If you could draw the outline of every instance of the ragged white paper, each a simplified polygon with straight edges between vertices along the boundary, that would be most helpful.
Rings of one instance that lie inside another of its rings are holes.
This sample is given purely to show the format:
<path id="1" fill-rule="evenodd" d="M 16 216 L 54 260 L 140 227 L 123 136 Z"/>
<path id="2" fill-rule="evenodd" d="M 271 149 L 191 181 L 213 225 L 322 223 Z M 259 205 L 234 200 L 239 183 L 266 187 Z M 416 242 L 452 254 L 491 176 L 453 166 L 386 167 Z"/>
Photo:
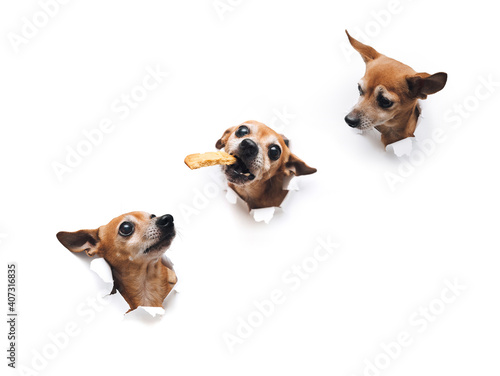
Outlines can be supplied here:
<path id="1" fill-rule="evenodd" d="M 269 224 L 274 215 L 279 212 L 285 211 L 287 204 L 289 198 L 294 191 L 299 191 L 299 188 L 297 180 L 294 176 L 289 176 L 284 179 L 283 184 L 283 190 L 288 190 L 289 192 L 279 207 L 272 207 L 266 208 L 252 209 L 249 213 L 256 222 L 263 222 Z M 231 189 L 226 183 L 226 200 L 232 204 L 236 204 L 239 200 L 243 201 L 233 189 Z"/>
<path id="2" fill-rule="evenodd" d="M 386 151 L 390 151 L 392 150 L 397 157 L 400 157 L 404 155 L 410 155 L 413 147 L 413 137 L 409 137 L 393 143 L 386 146 Z"/>
<path id="3" fill-rule="evenodd" d="M 113 286 L 114 282 L 111 268 L 107 261 L 103 258 L 98 257 L 92 260 L 90 264 L 90 269 L 97 274 L 97 276 L 108 286 L 110 293 Z M 137 309 L 126 314 L 126 316 L 140 316 L 145 313 L 151 316 L 151 317 L 162 316 L 165 314 L 165 309 L 162 307 L 147 307 L 139 306 Z M 163 264 L 173 270 L 173 264 L 171 260 L 164 254 L 163 254 L 161 259 Z M 177 291 L 178 282 L 164 300 L 164 305 L 167 300 L 172 294 L 172 292 Z M 118 291 L 114 294 L 120 296 L 123 301 L 125 301 Z M 106 297 L 112 296 L 111 294 Z"/>
<path id="4" fill-rule="evenodd" d="M 109 283 L 113 284 L 114 282 L 110 265 L 107 262 L 104 258 L 94 258 L 96 259 L 92 259 L 90 265 L 90 269 L 96 273 L 105 283 Z"/>
<path id="5" fill-rule="evenodd" d="M 250 213 L 256 222 L 262 222 L 262 221 L 268 224 L 273 217 L 277 208 L 275 207 L 271 207 L 267 208 L 251 209 Z"/>

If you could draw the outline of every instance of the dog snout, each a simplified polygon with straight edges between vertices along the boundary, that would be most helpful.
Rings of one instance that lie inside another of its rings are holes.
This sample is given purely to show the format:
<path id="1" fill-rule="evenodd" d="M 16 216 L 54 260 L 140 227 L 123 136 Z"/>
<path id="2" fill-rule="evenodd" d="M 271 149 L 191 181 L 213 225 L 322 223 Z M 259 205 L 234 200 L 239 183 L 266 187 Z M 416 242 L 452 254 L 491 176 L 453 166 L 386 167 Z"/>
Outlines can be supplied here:
<path id="1" fill-rule="evenodd" d="M 347 115 L 344 120 L 349 126 L 355 128 L 359 126 L 360 124 L 360 117 L 351 113 Z"/>
<path id="2" fill-rule="evenodd" d="M 249 159 L 253 158 L 257 155 L 258 151 L 258 145 L 252 140 L 248 138 L 247 138 L 242 141 L 241 142 L 239 146 L 239 151 L 240 157 L 247 159 Z"/>
<path id="3" fill-rule="evenodd" d="M 167 214 L 158 218 L 156 222 L 156 225 L 161 228 L 165 228 L 173 225 L 174 219 L 172 215 L 168 214 Z"/>

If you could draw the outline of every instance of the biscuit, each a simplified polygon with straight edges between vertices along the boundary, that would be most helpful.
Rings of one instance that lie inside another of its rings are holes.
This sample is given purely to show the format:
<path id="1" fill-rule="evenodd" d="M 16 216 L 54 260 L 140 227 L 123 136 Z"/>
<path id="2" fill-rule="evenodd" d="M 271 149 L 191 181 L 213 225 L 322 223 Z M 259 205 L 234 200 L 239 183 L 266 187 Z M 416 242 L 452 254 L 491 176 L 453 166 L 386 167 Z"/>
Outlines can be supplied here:
<path id="1" fill-rule="evenodd" d="M 192 154 L 187 156 L 184 161 L 187 166 L 191 169 L 197 169 L 203 167 L 218 165 L 231 165 L 236 163 L 237 159 L 233 156 L 229 154 L 222 151 L 218 151 L 216 152 L 212 152 Z"/>

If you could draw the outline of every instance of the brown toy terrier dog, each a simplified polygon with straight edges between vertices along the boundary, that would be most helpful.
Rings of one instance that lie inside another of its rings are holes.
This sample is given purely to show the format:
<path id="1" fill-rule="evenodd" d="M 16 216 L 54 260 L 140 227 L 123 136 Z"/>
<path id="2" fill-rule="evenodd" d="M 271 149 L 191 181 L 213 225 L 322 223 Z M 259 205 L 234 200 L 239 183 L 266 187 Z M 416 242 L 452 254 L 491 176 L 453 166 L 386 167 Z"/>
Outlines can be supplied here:
<path id="1" fill-rule="evenodd" d="M 381 132 L 381 139 L 385 146 L 408 137 L 413 137 L 420 111 L 418 99 L 426 99 L 428 95 L 433 94 L 443 89 L 447 80 L 447 74 L 442 72 L 431 75 L 427 73 L 418 73 L 408 66 L 377 52 L 376 50 L 352 38 L 346 30 L 349 41 L 355 50 L 358 51 L 366 64 L 366 71 L 358 86 L 360 97 L 358 102 L 352 110 L 344 119 L 349 126 L 363 130 L 374 128 Z"/>
<path id="2" fill-rule="evenodd" d="M 237 163 L 223 166 L 223 170 L 227 178 L 229 185 L 247 204 L 249 209 L 253 209 L 280 206 L 289 191 L 283 189 L 283 184 L 285 177 L 313 174 L 318 170 L 310 167 L 290 151 L 287 139 L 262 123 L 252 120 L 227 129 L 215 145 L 217 149 L 225 148 L 225 152 L 237 157 Z"/>
<path id="3" fill-rule="evenodd" d="M 66 248 L 73 252 L 86 252 L 88 256 L 96 256 L 103 257 L 111 267 L 114 283 L 112 294 L 118 290 L 130 306 L 129 312 L 140 306 L 161 307 L 164 300 L 170 292 L 177 281 L 176 273 L 162 262 L 162 255 L 169 247 L 175 236 L 175 230 L 172 216 L 168 214 L 160 217 L 143 212 L 131 212 L 115 218 L 106 225 L 93 230 L 81 230 L 74 232 L 59 232 L 56 237 Z"/>

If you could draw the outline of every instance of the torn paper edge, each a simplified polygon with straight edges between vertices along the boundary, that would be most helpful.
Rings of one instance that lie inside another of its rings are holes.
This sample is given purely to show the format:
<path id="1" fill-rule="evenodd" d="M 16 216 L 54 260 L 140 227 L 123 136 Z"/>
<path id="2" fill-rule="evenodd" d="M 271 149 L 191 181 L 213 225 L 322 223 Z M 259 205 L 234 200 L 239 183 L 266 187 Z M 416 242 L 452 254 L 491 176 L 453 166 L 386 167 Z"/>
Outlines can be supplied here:
<path id="1" fill-rule="evenodd" d="M 410 137 L 403 139 L 387 145 L 386 147 L 386 151 L 392 151 L 397 157 L 401 157 L 405 155 L 409 156 L 410 155 L 413 148 L 413 143 L 414 137 Z"/>
<path id="2" fill-rule="evenodd" d="M 232 189 L 226 184 L 226 193 L 225 197 L 227 201 L 231 204 L 236 204 L 239 198 L 239 197 L 236 192 Z"/>
<path id="3" fill-rule="evenodd" d="M 97 257 L 99 258 L 92 259 L 90 264 L 90 268 L 109 288 L 110 293 L 114 284 L 111 267 L 107 261 L 101 257 Z M 143 311 L 150 315 L 151 317 L 162 316 L 165 314 L 165 309 L 162 307 L 154 307 L 140 306 L 134 310 L 127 313 L 123 316 L 128 316 L 132 313 L 138 310 Z M 161 258 L 162 263 L 169 268 L 174 270 L 172 261 L 164 253 Z M 163 306 L 173 291 L 178 292 L 177 288 L 178 282 L 175 285 L 163 301 Z M 118 291 L 115 293 L 120 295 L 121 299 L 125 300 Z"/>
<path id="4" fill-rule="evenodd" d="M 387 145 L 385 149 L 387 152 L 391 152 L 399 158 L 405 156 L 410 156 L 412 151 L 418 144 L 420 140 L 419 133 L 418 135 L 419 125 L 424 117 L 421 113 L 417 120 L 416 129 L 414 133 L 414 136 L 405 138 L 403 139 Z M 380 132 L 374 128 L 372 128 L 365 130 L 361 130 L 357 128 L 351 128 L 354 133 L 364 135 L 370 132 L 376 132 L 380 134 Z"/>
<path id="5" fill-rule="evenodd" d="M 250 214 L 256 222 L 260 222 L 264 221 L 266 224 L 270 224 L 269 223 L 274 216 L 275 212 L 277 208 L 275 207 L 270 207 L 268 208 L 264 208 L 254 209 L 250 210 Z"/>
<path id="6" fill-rule="evenodd" d="M 107 262 L 104 258 L 96 258 L 91 260 L 90 265 L 90 269 L 94 272 L 106 283 L 114 284 L 114 282 L 110 265 Z"/>
<path id="7" fill-rule="evenodd" d="M 122 320 L 136 320 L 149 321 L 153 320 L 154 321 L 162 319 L 167 313 L 167 308 L 172 302 L 178 291 L 172 289 L 163 302 L 162 307 L 140 306 L 134 310 L 122 315 Z"/>
<path id="8" fill-rule="evenodd" d="M 288 193 L 279 207 L 273 207 L 253 209 L 250 210 L 249 213 L 256 222 L 263 222 L 269 224 L 274 217 L 276 213 L 283 212 L 287 204 L 289 198 L 294 191 L 299 191 L 299 186 L 297 180 L 295 176 L 290 176 L 284 178 L 283 185 L 283 190 L 289 191 Z M 238 201 L 244 202 L 232 188 L 228 186 L 226 180 L 225 190 L 226 188 L 226 200 L 231 204 L 237 204 Z"/>
<path id="9" fill-rule="evenodd" d="M 299 191 L 299 188 L 297 180 L 295 176 L 291 175 L 291 176 L 286 176 L 283 182 L 283 190 L 294 191 Z"/>
<path id="10" fill-rule="evenodd" d="M 399 159 L 405 155 L 409 157 L 414 147 L 419 144 L 419 138 L 418 136 L 420 127 L 419 126 L 422 121 L 423 117 L 421 113 L 417 119 L 417 123 L 415 129 L 414 136 L 403 139 L 387 145 L 385 151 L 392 151 Z"/>
<path id="11" fill-rule="evenodd" d="M 144 306 L 140 306 L 136 308 L 136 310 L 130 312 L 126 315 L 129 315 L 134 312 L 139 313 L 141 310 L 145 312 L 151 316 L 151 317 L 162 316 L 166 313 L 165 312 L 164 308 L 160 307 L 152 307 Z"/>

